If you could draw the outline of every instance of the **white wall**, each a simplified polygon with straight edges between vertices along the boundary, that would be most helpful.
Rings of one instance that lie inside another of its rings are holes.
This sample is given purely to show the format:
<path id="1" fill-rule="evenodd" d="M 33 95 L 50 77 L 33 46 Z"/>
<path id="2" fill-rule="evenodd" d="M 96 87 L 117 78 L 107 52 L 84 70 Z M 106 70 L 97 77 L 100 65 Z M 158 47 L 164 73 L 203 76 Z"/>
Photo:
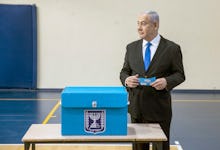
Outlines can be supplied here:
<path id="1" fill-rule="evenodd" d="M 120 85 L 119 77 L 119 73 L 122 66 L 124 57 L 126 44 L 139 38 L 136 31 L 137 17 L 140 12 L 146 10 L 156 10 L 160 16 L 160 34 L 169 39 L 181 45 L 183 54 L 184 64 L 187 80 L 177 89 L 220 89 L 220 77 L 219 61 L 220 53 L 219 49 L 220 29 L 220 11 L 219 7 L 220 3 L 218 0 L 200 1 L 202 0 L 157 0 L 141 0 L 137 1 L 119 0 L 9 0 L 0 0 L 0 3 L 11 4 L 36 4 L 38 13 L 38 88 L 62 88 L 68 85 Z"/>

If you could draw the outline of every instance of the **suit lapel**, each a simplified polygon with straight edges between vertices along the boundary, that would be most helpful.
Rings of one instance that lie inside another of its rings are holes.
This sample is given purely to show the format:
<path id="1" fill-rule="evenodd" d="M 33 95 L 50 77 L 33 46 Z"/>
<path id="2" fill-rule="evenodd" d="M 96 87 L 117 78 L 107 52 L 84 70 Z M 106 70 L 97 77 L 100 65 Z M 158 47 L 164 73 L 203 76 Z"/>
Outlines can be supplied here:
<path id="1" fill-rule="evenodd" d="M 145 69 L 143 57 L 142 46 L 143 40 L 140 40 L 137 46 L 138 54 L 138 62 L 139 60 L 138 64 L 140 64 L 139 68 L 138 68 L 141 74 L 139 75 L 144 76 L 145 74 Z"/>
<path id="2" fill-rule="evenodd" d="M 147 71 L 148 74 L 150 70 L 154 68 L 154 64 L 155 66 L 158 59 L 159 59 L 160 55 L 163 50 L 165 46 L 165 40 L 161 35 L 161 39 L 155 54 L 153 58 Z"/>

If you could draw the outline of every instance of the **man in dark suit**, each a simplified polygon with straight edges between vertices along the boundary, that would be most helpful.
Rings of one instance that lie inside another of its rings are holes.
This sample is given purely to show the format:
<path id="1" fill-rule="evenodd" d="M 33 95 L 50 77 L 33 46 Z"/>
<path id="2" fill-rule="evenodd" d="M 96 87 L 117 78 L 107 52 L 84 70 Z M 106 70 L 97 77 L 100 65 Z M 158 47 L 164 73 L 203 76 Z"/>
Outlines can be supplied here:
<path id="1" fill-rule="evenodd" d="M 123 67 L 120 73 L 120 79 L 122 83 L 127 89 L 129 93 L 129 112 L 131 116 L 131 123 L 159 123 L 164 132 L 168 138 L 168 142 L 163 142 L 163 150 L 169 150 L 169 143 L 170 125 L 172 116 L 171 99 L 170 91 L 185 80 L 184 70 L 182 60 L 182 55 L 181 51 L 180 46 L 173 42 L 166 39 L 158 34 L 159 22 L 159 17 L 156 11 L 149 11 L 141 14 L 138 18 L 138 32 L 141 39 L 128 44 Z M 140 85 L 139 78 L 143 78 L 147 78 L 156 77 L 156 80 L 151 83 L 150 86 Z M 149 150 L 149 144 L 139 144 L 133 145 L 133 149 L 138 150 Z M 146 60 L 149 56 L 150 62 Z M 151 52 L 146 52 L 148 48 Z"/>

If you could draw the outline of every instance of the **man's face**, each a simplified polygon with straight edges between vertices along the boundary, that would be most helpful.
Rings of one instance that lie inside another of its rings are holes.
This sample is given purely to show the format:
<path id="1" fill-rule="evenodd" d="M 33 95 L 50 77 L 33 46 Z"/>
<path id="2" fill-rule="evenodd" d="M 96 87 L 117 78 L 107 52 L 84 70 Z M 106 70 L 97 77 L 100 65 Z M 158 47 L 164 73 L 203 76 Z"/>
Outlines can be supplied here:
<path id="1" fill-rule="evenodd" d="M 146 14 L 141 14 L 138 18 L 137 25 L 138 23 L 138 31 L 140 38 L 144 39 L 148 41 L 151 41 L 158 33 L 158 23 L 155 23 L 150 20 L 150 16 Z"/>

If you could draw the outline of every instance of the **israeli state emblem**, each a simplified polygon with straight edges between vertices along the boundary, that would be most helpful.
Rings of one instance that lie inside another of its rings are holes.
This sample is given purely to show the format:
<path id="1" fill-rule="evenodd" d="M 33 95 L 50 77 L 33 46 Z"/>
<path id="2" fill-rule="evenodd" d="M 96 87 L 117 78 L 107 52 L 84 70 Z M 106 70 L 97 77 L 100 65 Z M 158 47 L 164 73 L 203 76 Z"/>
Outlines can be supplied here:
<path id="1" fill-rule="evenodd" d="M 91 133 L 95 134 L 104 132 L 106 127 L 106 114 L 105 110 L 84 110 L 84 123 L 85 129 L 84 127 L 85 132 L 90 133 Z"/>

